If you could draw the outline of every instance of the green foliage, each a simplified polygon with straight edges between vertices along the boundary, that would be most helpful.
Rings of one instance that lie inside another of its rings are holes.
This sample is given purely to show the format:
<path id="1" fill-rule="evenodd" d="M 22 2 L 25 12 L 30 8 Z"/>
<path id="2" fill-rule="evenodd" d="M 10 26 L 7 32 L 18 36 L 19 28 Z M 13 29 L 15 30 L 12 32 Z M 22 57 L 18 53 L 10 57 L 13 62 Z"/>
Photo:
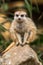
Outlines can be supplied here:
<path id="1" fill-rule="evenodd" d="M 30 3 L 29 4 L 27 0 L 25 0 L 25 6 L 28 10 L 30 14 L 31 19 L 32 17 L 32 5 Z"/>
<path id="2" fill-rule="evenodd" d="M 2 3 L 1 9 L 2 7 L 3 11 L 7 11 L 8 9 L 8 5 L 9 4 L 5 3 L 3 5 Z"/>
<path id="3" fill-rule="evenodd" d="M 2 17 L 6 19 L 6 21 L 4 21 L 1 23 L 0 24 L 0 52 L 1 52 L 6 49 L 6 47 L 13 41 L 11 39 L 5 40 L 2 34 L 2 32 L 8 31 L 10 31 L 6 29 L 3 25 L 4 24 L 9 21 L 9 22 L 13 20 L 12 19 L 7 17 L 8 18 L 4 17 Z"/>
<path id="4" fill-rule="evenodd" d="M 33 42 L 32 41 L 31 45 L 35 45 L 33 44 L 38 45 L 43 44 L 43 34 L 38 34 L 38 38 Z"/>
<path id="5" fill-rule="evenodd" d="M 5 32 L 6 31 L 6 27 L 5 29 L 0 23 L 0 32 Z"/>
<path id="6" fill-rule="evenodd" d="M 6 49 L 7 46 L 8 48 L 8 44 L 9 46 L 12 41 L 11 39 L 7 40 L 6 41 L 2 35 L 1 33 L 0 35 L 0 52 L 1 52 Z"/>
<path id="7" fill-rule="evenodd" d="M 35 0 L 36 2 L 35 6 L 32 5 L 32 0 L 25 0 L 25 6 L 27 9 L 29 13 L 31 18 L 32 18 L 32 11 L 40 13 L 38 12 L 40 12 L 39 9 L 37 2 L 37 0 Z"/>

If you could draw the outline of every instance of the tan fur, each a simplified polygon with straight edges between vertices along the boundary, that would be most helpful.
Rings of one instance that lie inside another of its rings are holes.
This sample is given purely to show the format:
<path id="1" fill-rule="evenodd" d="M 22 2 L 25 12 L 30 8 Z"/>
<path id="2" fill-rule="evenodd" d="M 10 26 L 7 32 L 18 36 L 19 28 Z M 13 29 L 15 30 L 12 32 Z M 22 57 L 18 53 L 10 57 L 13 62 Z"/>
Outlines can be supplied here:
<path id="1" fill-rule="evenodd" d="M 21 15 L 27 15 L 27 13 L 23 11 L 19 11 L 15 12 L 14 16 L 15 14 L 14 19 L 12 23 L 10 28 L 11 36 L 12 37 L 14 42 L 15 42 L 15 40 L 17 45 L 18 43 L 22 45 L 26 44 L 24 43 L 29 43 L 33 41 L 36 37 L 37 29 L 35 25 L 32 20 L 28 17 L 24 17 L 24 20 L 22 16 L 21 18 L 21 21 L 23 21 L 21 24 L 20 21 L 18 23 L 18 19 Z M 21 37 L 22 39 L 21 35 L 24 34 L 23 41 L 22 43 Z M 16 20 L 16 16 L 15 18 L 16 14 L 20 15 L 19 16 L 19 17 L 18 16 Z M 20 28 L 21 26 L 21 30 Z"/>

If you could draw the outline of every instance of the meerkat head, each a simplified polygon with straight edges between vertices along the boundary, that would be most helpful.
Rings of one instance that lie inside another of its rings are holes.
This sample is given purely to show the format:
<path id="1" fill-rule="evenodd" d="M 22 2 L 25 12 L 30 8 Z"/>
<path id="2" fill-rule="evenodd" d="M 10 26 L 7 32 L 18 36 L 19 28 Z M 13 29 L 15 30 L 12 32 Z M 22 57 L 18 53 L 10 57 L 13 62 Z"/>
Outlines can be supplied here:
<path id="1" fill-rule="evenodd" d="M 16 11 L 14 14 L 14 19 L 19 23 L 20 23 L 24 22 L 27 16 L 27 13 L 24 11 Z"/>

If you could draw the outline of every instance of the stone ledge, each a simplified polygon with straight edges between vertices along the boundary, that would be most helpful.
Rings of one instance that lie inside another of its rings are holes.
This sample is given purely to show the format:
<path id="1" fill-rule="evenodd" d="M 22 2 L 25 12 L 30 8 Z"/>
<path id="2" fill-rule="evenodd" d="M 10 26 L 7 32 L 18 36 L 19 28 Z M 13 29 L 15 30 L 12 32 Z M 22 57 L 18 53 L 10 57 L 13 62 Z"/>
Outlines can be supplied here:
<path id="1" fill-rule="evenodd" d="M 42 65 L 39 61 L 37 57 L 37 55 L 32 48 L 31 49 L 29 45 L 19 46 L 21 45 L 18 46 L 14 45 L 14 46 L 10 48 L 7 52 L 3 54 L 4 64 L 2 65 Z"/>

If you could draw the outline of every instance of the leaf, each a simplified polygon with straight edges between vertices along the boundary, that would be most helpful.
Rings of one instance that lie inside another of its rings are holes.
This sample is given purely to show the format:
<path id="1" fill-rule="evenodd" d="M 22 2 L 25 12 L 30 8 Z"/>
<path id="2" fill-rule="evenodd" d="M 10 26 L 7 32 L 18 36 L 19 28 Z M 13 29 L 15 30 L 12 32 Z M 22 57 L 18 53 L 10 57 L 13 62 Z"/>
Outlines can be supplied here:
<path id="1" fill-rule="evenodd" d="M 40 11 L 38 5 L 37 0 L 35 0 L 36 9 L 39 14 Z"/>
<path id="2" fill-rule="evenodd" d="M 3 3 L 5 4 L 2 4 L 2 9 L 5 11 L 9 10 L 7 9 L 9 8 L 7 3 Z"/>
<path id="3" fill-rule="evenodd" d="M 28 10 L 30 14 L 31 19 L 32 17 L 32 5 L 26 0 L 25 1 L 25 5 Z"/>
<path id="4" fill-rule="evenodd" d="M 5 29 L 0 23 L 0 32 L 5 32 L 6 31 L 6 27 Z"/>

